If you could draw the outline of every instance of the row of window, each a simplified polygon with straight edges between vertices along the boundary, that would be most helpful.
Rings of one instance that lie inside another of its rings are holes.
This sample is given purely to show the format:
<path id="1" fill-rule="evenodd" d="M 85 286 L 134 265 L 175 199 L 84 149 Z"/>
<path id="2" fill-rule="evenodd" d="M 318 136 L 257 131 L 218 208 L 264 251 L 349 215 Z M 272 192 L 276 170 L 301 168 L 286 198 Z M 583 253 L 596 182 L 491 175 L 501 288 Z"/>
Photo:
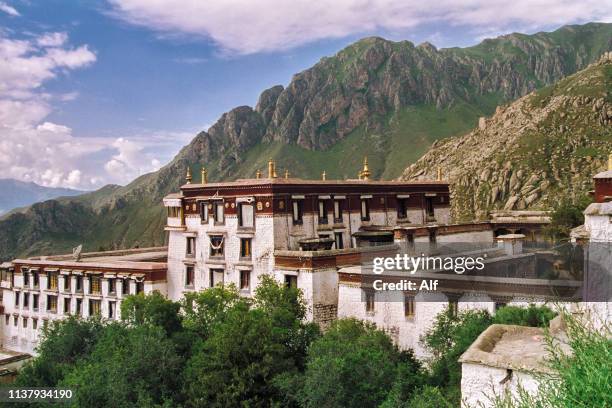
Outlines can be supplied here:
<path id="1" fill-rule="evenodd" d="M 209 270 L 209 286 L 212 287 L 224 284 L 224 269 L 213 269 L 215 268 Z M 250 270 L 240 270 L 240 279 L 239 286 L 240 290 L 245 291 L 250 291 L 251 276 L 250 278 L 251 272 Z M 193 288 L 195 283 L 195 267 L 192 265 L 187 265 L 185 271 L 185 286 L 189 288 Z"/>
<path id="2" fill-rule="evenodd" d="M 209 283 L 210 287 L 224 284 L 224 269 L 210 269 L 209 274 Z M 250 291 L 251 285 L 251 270 L 240 270 L 240 274 L 239 287 L 241 291 Z M 193 289 L 195 281 L 195 267 L 192 265 L 187 265 L 185 271 L 185 286 Z M 285 284 L 289 287 L 297 287 L 297 276 L 293 275 L 285 275 Z"/>
<path id="3" fill-rule="evenodd" d="M 224 257 L 224 237 L 221 235 L 209 235 L 210 245 L 210 249 L 209 253 L 210 257 Z M 240 238 L 240 257 L 246 259 L 250 259 L 252 252 L 252 238 Z M 186 257 L 194 257 L 196 254 L 196 237 L 186 237 Z"/>
<path id="4" fill-rule="evenodd" d="M 404 313 L 405 317 L 410 318 L 414 318 L 416 313 L 416 306 L 415 297 L 411 295 L 404 296 Z M 365 291 L 365 304 L 366 312 L 371 313 L 375 312 L 375 292 L 371 291 Z M 456 316 L 458 312 L 458 300 L 450 300 L 448 306 L 450 313 L 454 316 Z"/>
<path id="5" fill-rule="evenodd" d="M 202 223 L 207 223 L 210 216 L 214 221 L 215 225 L 220 225 L 224 224 L 224 210 L 225 208 L 223 200 L 217 200 L 213 201 L 200 203 L 200 215 Z M 254 206 L 250 203 L 238 203 L 238 226 L 243 227 L 252 228 L 254 225 Z M 292 202 L 292 216 L 294 225 L 298 225 L 302 223 L 303 213 L 303 199 L 294 199 Z M 318 216 L 320 224 L 328 224 L 328 200 L 318 200 Z M 397 198 L 397 210 L 398 218 L 403 219 L 408 217 L 408 198 Z M 334 222 L 338 223 L 342 222 L 342 217 L 343 209 L 341 200 L 333 200 L 333 212 Z M 369 199 L 363 197 L 360 204 L 361 217 L 362 221 L 370 221 Z M 434 208 L 433 197 L 425 197 L 425 202 L 426 216 L 430 218 L 434 217 Z M 180 217 L 180 208 L 176 207 L 168 207 L 168 217 Z"/>
<path id="6" fill-rule="evenodd" d="M 23 275 L 24 288 L 29 287 L 35 289 L 39 289 L 39 273 L 35 272 L 24 272 Z M 101 294 L 102 278 L 100 275 L 89 275 L 89 294 Z M 47 290 L 58 290 L 58 272 L 48 272 L 47 278 Z M 121 278 L 107 278 L 107 286 L 109 294 L 116 294 L 118 291 L 118 282 Z M 73 278 L 75 282 L 75 292 L 83 292 L 83 276 L 75 275 Z M 129 294 L 129 283 L 131 279 L 127 278 L 122 279 L 122 294 L 126 295 Z M 68 292 L 71 291 L 71 280 L 69 276 L 66 276 L 63 281 L 63 290 Z M 137 294 L 143 290 L 143 282 L 137 282 Z"/>
<path id="7" fill-rule="evenodd" d="M 89 299 L 89 315 L 101 315 L 101 301 L 99 300 Z M 115 301 L 108 301 L 107 318 L 112 319 L 117 318 L 117 307 Z M 63 313 L 67 315 L 72 313 L 71 310 L 71 299 L 64 299 Z M 84 316 L 84 313 L 82 305 L 82 299 L 76 299 L 76 315 Z M 26 329 L 28 326 L 28 316 L 22 316 L 22 326 Z M 34 317 L 32 319 L 32 329 L 36 330 L 38 325 L 38 318 Z M 10 326 L 10 314 L 5 314 L 5 322 L 6 326 Z M 13 324 L 16 328 L 18 325 L 18 316 L 13 314 Z M 50 307 L 57 308 L 57 298 L 49 303 Z M 48 305 L 48 311 L 50 311 Z"/>
<path id="8" fill-rule="evenodd" d="M 58 296 L 54 295 L 47 295 L 46 311 L 50 313 L 58 313 Z M 95 299 L 89 299 L 89 315 L 100 314 L 101 306 L 101 300 Z M 63 306 L 62 308 L 63 314 L 71 314 L 73 298 L 63 298 Z M 77 315 L 83 315 L 83 299 L 79 298 L 75 298 L 75 309 Z M 107 317 L 111 318 L 115 317 L 116 307 L 116 301 L 108 301 L 109 308 Z M 38 311 L 39 305 L 39 294 L 33 294 L 32 311 Z M 28 293 L 24 298 L 24 309 L 29 307 L 27 299 L 29 299 Z M 8 313 L 7 316 L 7 325 L 8 323 Z"/>

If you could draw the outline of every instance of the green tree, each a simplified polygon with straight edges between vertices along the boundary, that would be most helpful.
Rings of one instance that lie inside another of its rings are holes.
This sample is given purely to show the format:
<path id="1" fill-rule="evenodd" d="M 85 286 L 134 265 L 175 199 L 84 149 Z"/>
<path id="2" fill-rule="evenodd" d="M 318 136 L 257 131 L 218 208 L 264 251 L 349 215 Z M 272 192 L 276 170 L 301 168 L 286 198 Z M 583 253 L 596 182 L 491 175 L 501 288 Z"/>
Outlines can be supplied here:
<path id="1" fill-rule="evenodd" d="M 211 407 L 244 406 L 261 407 L 270 405 L 271 401 L 280 400 L 281 396 L 272 381 L 276 375 L 288 371 L 295 370 L 295 359 L 282 338 L 277 338 L 273 321 L 263 310 L 251 309 L 245 301 L 235 305 L 225 313 L 224 320 L 216 324 L 209 337 L 198 346 L 186 369 L 185 378 L 185 390 L 188 397 L 188 406 L 198 407 L 205 406 Z"/>
<path id="2" fill-rule="evenodd" d="M 588 197 L 584 196 L 573 200 L 569 198 L 564 198 L 554 205 L 553 211 L 551 215 L 551 222 L 544 230 L 547 235 L 554 240 L 568 238 L 571 229 L 580 225 L 583 224 L 584 220 L 583 212 L 592 200 Z"/>
<path id="3" fill-rule="evenodd" d="M 91 318 L 86 320 L 71 316 L 66 319 L 52 321 L 43 327 L 39 345 L 37 350 L 38 354 L 32 361 L 24 366 L 20 371 L 16 381 L 16 385 L 34 387 L 54 387 L 63 379 L 65 375 L 73 369 L 77 361 L 91 352 L 103 330 L 103 325 L 99 318 Z"/>
<path id="4" fill-rule="evenodd" d="M 163 328 L 167 335 L 180 331 L 182 326 L 181 318 L 179 314 L 180 304 L 168 299 L 159 292 L 155 291 L 150 294 L 146 295 L 142 293 L 129 296 L 122 301 L 121 306 L 121 319 L 131 325 L 138 325 L 149 324 Z"/>
<path id="5" fill-rule="evenodd" d="M 176 352 L 174 343 L 166 337 L 164 330 L 160 326 L 146 325 L 131 327 L 115 322 L 106 326 L 99 340 L 89 354 L 80 360 L 76 366 L 59 385 L 75 389 L 75 395 L 72 405 L 78 407 L 133 407 L 176 406 L 180 396 L 180 382 L 181 372 L 184 362 Z"/>
<path id="6" fill-rule="evenodd" d="M 545 306 L 537 306 L 531 303 L 527 308 L 515 306 L 505 306 L 497 310 L 493 319 L 493 323 L 502 324 L 509 324 L 534 327 L 548 327 L 550 321 L 557 315 L 554 311 Z"/>
<path id="7" fill-rule="evenodd" d="M 181 302 L 181 307 L 183 314 L 183 326 L 188 330 L 200 337 L 205 339 L 209 336 L 215 323 L 222 321 L 229 310 L 237 304 L 247 302 L 247 300 L 241 297 L 233 284 L 225 286 L 218 286 L 199 292 L 192 292 L 186 293 L 184 298 Z"/>
<path id="8" fill-rule="evenodd" d="M 353 319 L 343 319 L 335 322 L 323 336 L 313 342 L 309 349 L 306 368 L 303 379 L 293 383 L 303 385 L 297 396 L 302 407 L 376 407 L 384 402 L 393 386 L 397 384 L 397 394 L 406 393 L 413 386 L 407 378 L 404 383 L 396 383 L 397 376 L 419 376 L 418 366 L 411 353 L 402 353 L 386 334 L 372 324 Z M 414 385 L 420 381 L 415 379 Z"/>

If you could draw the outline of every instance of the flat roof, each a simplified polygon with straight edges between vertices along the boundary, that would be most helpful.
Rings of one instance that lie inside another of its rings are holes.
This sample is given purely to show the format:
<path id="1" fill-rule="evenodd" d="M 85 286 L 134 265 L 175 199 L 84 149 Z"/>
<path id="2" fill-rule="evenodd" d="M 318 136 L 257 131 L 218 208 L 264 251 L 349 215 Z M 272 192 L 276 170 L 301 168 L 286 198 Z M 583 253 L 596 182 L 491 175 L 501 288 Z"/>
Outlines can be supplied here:
<path id="1" fill-rule="evenodd" d="M 163 262 L 148 262 L 126 261 L 118 259 L 113 259 L 94 261 L 89 260 L 85 261 L 67 261 L 43 260 L 17 259 L 12 263 L 22 265 L 34 265 L 46 267 L 55 266 L 60 268 L 86 270 L 89 269 L 105 269 L 103 268 L 112 269 L 141 270 L 146 271 L 158 270 L 167 268 L 167 264 Z"/>
<path id="2" fill-rule="evenodd" d="M 493 367 L 523 371 L 550 372 L 545 360 L 549 354 L 545 340 L 545 331 L 541 328 L 512 325 L 493 324 L 483 332 L 460 358 L 458 362 L 478 364 Z M 564 331 L 550 331 L 554 337 L 555 343 L 559 344 L 564 352 L 569 352 L 571 348 L 566 344 L 567 336 Z"/>
<path id="3" fill-rule="evenodd" d="M 189 189 L 210 188 L 221 187 L 244 186 L 277 185 L 320 185 L 324 186 L 335 185 L 349 185 L 362 186 L 366 185 L 375 186 L 380 185 L 391 186 L 395 185 L 399 186 L 414 185 L 449 185 L 447 181 L 430 180 L 416 181 L 400 181 L 394 180 L 390 181 L 376 180 L 361 180 L 357 179 L 335 180 L 324 180 L 293 178 L 265 178 L 258 178 L 240 179 L 233 181 L 220 182 L 203 184 L 195 183 L 185 184 L 180 187 L 182 189 Z M 167 197 L 171 199 L 176 197 Z"/>

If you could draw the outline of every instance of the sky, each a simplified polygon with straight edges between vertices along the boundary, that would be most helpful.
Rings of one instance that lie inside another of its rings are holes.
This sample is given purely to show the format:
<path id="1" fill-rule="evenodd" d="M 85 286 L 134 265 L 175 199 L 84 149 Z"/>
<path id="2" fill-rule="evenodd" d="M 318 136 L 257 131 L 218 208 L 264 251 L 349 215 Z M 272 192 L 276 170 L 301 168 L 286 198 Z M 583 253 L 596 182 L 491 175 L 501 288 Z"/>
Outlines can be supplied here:
<path id="1" fill-rule="evenodd" d="M 420 0 L 196 0 L 0 0 L 0 177 L 34 182 L 46 186 L 92 190 L 109 183 L 125 185 L 142 174 L 159 169 L 199 132 L 214 124 L 222 113 L 241 105 L 254 106 L 261 91 L 277 84 L 287 85 L 292 76 L 362 37 L 377 35 L 393 40 L 410 40 L 416 44 L 428 41 L 439 47 L 468 46 L 504 33 L 550 31 L 563 25 L 593 21 L 612 22 L 612 0 L 514 0 L 511 8 L 505 0 L 476 0 L 424 2 Z"/>

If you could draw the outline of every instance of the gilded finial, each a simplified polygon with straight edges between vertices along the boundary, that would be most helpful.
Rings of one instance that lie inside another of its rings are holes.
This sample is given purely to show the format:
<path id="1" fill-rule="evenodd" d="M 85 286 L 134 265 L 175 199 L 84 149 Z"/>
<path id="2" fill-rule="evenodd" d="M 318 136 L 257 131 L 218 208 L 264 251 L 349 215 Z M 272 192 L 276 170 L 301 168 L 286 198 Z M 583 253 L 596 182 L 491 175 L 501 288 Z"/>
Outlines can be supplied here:
<path id="1" fill-rule="evenodd" d="M 608 158 L 608 170 L 612 171 L 612 153 L 611 153 Z"/>
<path id="2" fill-rule="evenodd" d="M 207 184 L 207 170 L 203 167 L 202 166 L 201 173 L 201 184 Z"/>
<path id="3" fill-rule="evenodd" d="M 440 166 L 438 166 L 437 169 L 437 181 L 441 181 L 442 179 L 442 170 Z"/>
<path id="4" fill-rule="evenodd" d="M 256 172 L 256 179 L 260 179 L 262 174 L 261 172 L 262 171 L 258 169 Z"/>
<path id="5" fill-rule="evenodd" d="M 276 178 L 277 176 L 275 168 L 275 162 L 274 162 L 271 157 L 268 162 L 268 178 Z"/>
<path id="6" fill-rule="evenodd" d="M 325 181 L 326 179 L 326 172 L 325 169 L 322 173 L 321 177 L 323 178 L 321 179 Z"/>
<path id="7" fill-rule="evenodd" d="M 284 178 L 287 179 L 289 178 L 289 171 L 290 170 L 286 169 L 284 174 Z"/>
<path id="8" fill-rule="evenodd" d="M 368 161 L 367 157 L 368 156 L 364 157 L 363 168 L 360 172 L 359 175 L 360 176 L 359 178 L 363 180 L 369 180 L 371 174 L 369 170 Z"/>
<path id="9" fill-rule="evenodd" d="M 187 184 L 191 184 L 192 180 L 192 177 L 190 168 L 189 166 L 187 167 L 186 178 L 185 176 L 186 182 Z"/>

